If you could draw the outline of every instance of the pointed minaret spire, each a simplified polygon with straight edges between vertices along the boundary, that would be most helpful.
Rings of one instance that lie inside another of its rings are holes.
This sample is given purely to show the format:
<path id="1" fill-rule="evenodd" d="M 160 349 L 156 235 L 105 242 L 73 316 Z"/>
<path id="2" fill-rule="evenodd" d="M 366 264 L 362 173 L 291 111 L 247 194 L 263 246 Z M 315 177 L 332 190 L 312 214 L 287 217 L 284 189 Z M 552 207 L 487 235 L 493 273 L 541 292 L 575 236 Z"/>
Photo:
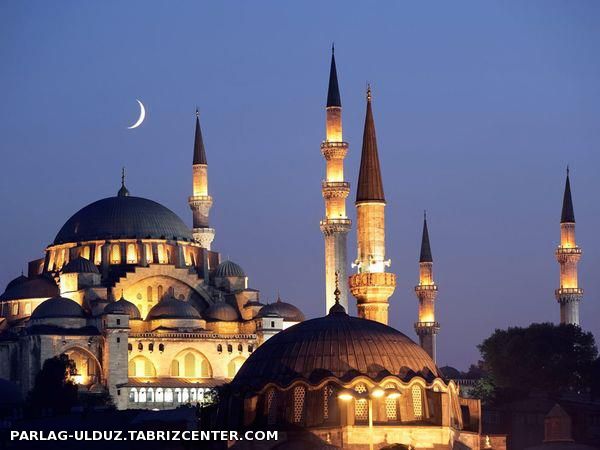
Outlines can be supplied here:
<path id="1" fill-rule="evenodd" d="M 430 244 L 428 231 L 427 222 L 426 212 L 424 212 L 424 218 L 422 234 L 422 240 L 421 245 L 420 258 L 419 262 L 423 263 L 424 262 L 433 262 Z"/>
<path id="2" fill-rule="evenodd" d="M 395 274 L 386 272 L 386 267 L 390 266 L 390 261 L 386 260 L 385 249 L 385 200 L 381 175 L 372 109 L 372 99 L 370 85 L 367 89 L 367 103 L 360 168 L 356 197 L 357 217 L 357 257 L 353 265 L 359 272 L 349 278 L 350 290 L 356 299 L 359 317 L 377 321 L 384 324 L 388 324 L 388 300 L 395 290 L 396 282 Z"/>
<path id="3" fill-rule="evenodd" d="M 334 45 L 332 43 L 332 51 L 330 71 L 328 93 L 327 98 L 327 102 L 326 107 L 341 107 L 341 99 L 339 90 L 337 74 L 334 51 L 335 51 Z"/>
<path id="4" fill-rule="evenodd" d="M 333 46 L 332 47 L 331 65 L 326 110 L 326 136 L 321 145 L 321 152 L 326 161 L 326 170 L 325 179 L 322 183 L 322 193 L 325 205 L 325 218 L 320 221 L 320 228 L 324 236 L 325 252 L 325 289 L 326 311 L 330 311 L 335 302 L 334 290 L 336 272 L 345 281 L 347 277 L 347 234 L 351 227 L 351 221 L 346 214 L 346 199 L 350 191 L 350 184 L 344 180 L 344 160 L 348 151 L 348 143 L 343 140 L 342 125 L 342 111 Z M 346 310 L 348 306 L 348 288 L 346 283 L 342 283 L 339 287 L 339 302 Z"/>
<path id="5" fill-rule="evenodd" d="M 205 149 L 199 120 L 199 112 L 197 107 L 195 112 L 196 116 L 195 137 L 194 143 L 194 147 L 193 164 L 202 164 L 206 165 L 207 161 Z"/>
<path id="6" fill-rule="evenodd" d="M 565 187 L 564 191 L 561 218 L 561 223 L 575 223 L 574 211 L 573 207 L 569 175 L 569 167 L 567 166 Z"/>
<path id="7" fill-rule="evenodd" d="M 196 119 L 193 158 L 193 188 L 192 195 L 188 201 L 193 213 L 193 225 L 192 234 L 195 241 L 199 243 L 202 248 L 209 250 L 215 234 L 215 230 L 209 226 L 209 213 L 213 202 L 208 190 L 208 170 L 206 154 L 199 119 L 199 112 L 197 107 L 195 113 Z M 205 261 L 205 268 L 208 263 Z M 207 273 L 204 278 L 207 279 Z"/>
<path id="8" fill-rule="evenodd" d="M 117 196 L 122 197 L 129 196 L 130 194 L 128 190 L 125 185 L 125 167 L 122 167 L 121 180 L 121 186 L 119 190 Z"/>
<path id="9" fill-rule="evenodd" d="M 581 248 L 577 245 L 575 235 L 575 221 L 570 184 L 569 169 L 567 166 L 567 173 L 564 192 L 560 227 L 561 231 L 560 238 L 560 244 L 556 251 L 556 257 L 560 267 L 560 287 L 555 292 L 555 296 L 560 306 L 560 324 L 568 324 L 579 325 L 579 304 L 583 297 L 583 289 L 579 288 L 578 281 L 578 271 L 577 264 L 581 257 L 582 252 Z"/>
<path id="10" fill-rule="evenodd" d="M 433 279 L 433 259 L 431 253 L 426 213 L 425 211 L 423 226 L 421 248 L 419 262 L 419 283 L 415 288 L 415 292 L 419 302 L 418 307 L 418 320 L 414 325 L 420 344 L 435 362 L 436 360 L 436 340 L 440 325 L 435 319 L 435 302 L 437 295 L 438 289 Z"/>
<path id="11" fill-rule="evenodd" d="M 357 202 L 368 201 L 378 201 L 385 202 L 385 199 L 379 159 L 374 120 L 372 110 L 372 97 L 370 84 L 367 89 L 367 104 L 364 128 L 362 150 L 356 199 Z"/>

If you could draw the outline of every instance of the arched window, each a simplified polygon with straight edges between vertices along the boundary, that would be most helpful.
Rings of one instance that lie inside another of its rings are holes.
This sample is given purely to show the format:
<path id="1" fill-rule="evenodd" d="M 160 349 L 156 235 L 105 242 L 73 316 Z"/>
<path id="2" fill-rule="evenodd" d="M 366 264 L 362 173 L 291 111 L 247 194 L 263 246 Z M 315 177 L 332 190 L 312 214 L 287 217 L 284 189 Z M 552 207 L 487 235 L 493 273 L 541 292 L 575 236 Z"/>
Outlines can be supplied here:
<path id="1" fill-rule="evenodd" d="M 142 342 L 139 342 L 138 345 L 138 349 L 139 351 L 143 351 L 143 349 L 144 347 Z"/>
<path id="2" fill-rule="evenodd" d="M 56 270 L 55 265 L 55 251 L 50 251 L 49 254 L 48 267 L 48 271 L 52 271 Z"/>
<path id="3" fill-rule="evenodd" d="M 360 398 L 355 400 L 355 420 L 359 422 L 363 422 L 368 420 L 368 403 L 367 399 Z M 361 394 L 366 392 L 368 390 L 364 384 L 359 384 L 354 388 L 357 393 Z"/>
<path id="4" fill-rule="evenodd" d="M 242 344 L 238 344 L 238 349 L 237 347 L 239 353 L 243 352 L 243 348 Z"/>
<path id="5" fill-rule="evenodd" d="M 186 377 L 194 377 L 196 372 L 196 366 L 195 368 L 196 360 L 194 353 L 189 352 L 185 355 L 184 360 L 184 373 Z"/>
<path id="6" fill-rule="evenodd" d="M 25 304 L 25 315 L 31 315 L 32 306 L 29 302 Z"/>
<path id="7" fill-rule="evenodd" d="M 190 402 L 195 402 L 196 400 L 196 389 L 192 388 L 191 390 L 190 388 Z"/>
<path id="8" fill-rule="evenodd" d="M 134 403 L 138 402 L 138 398 L 137 389 L 135 388 L 131 388 L 129 392 L 129 401 Z"/>
<path id="9" fill-rule="evenodd" d="M 158 291 L 158 295 L 157 299 L 158 301 L 162 300 L 163 294 L 163 286 L 161 285 L 159 285 L 157 291 Z"/>
<path id="10" fill-rule="evenodd" d="M 126 259 L 128 264 L 133 264 L 137 263 L 138 259 L 137 250 L 136 245 L 133 243 L 128 243 L 127 246 Z"/>
<path id="11" fill-rule="evenodd" d="M 161 388 L 157 388 L 156 390 L 155 397 L 155 401 L 159 403 L 163 402 L 163 389 Z"/>
<path id="12" fill-rule="evenodd" d="M 397 398 L 386 398 L 385 405 L 386 417 L 388 421 L 398 421 L 398 402 Z M 393 384 L 387 384 L 384 389 L 393 389 L 397 387 Z"/>
<path id="13" fill-rule="evenodd" d="M 121 262 L 121 252 L 120 245 L 118 244 L 113 244 L 111 248 L 111 263 L 114 264 L 120 264 Z"/>
<path id="14" fill-rule="evenodd" d="M 233 348 L 231 344 L 228 344 L 227 347 L 228 353 L 232 353 L 233 352 Z"/>
<path id="15" fill-rule="evenodd" d="M 168 262 L 167 255 L 164 244 L 158 244 L 157 247 L 157 251 L 158 263 L 161 264 L 167 264 Z"/>
<path id="16" fill-rule="evenodd" d="M 276 422 L 277 400 L 277 392 L 272 388 L 268 391 L 266 404 L 267 408 L 267 421 L 268 425 L 274 425 Z"/>
<path id="17" fill-rule="evenodd" d="M 102 245 L 98 244 L 95 245 L 94 256 L 94 264 L 96 265 L 100 265 L 102 262 Z"/>
<path id="18" fill-rule="evenodd" d="M 129 361 L 128 366 L 128 373 L 130 377 L 156 377 L 156 370 L 154 366 L 151 361 L 147 358 L 143 356 L 137 356 Z"/>
<path id="19" fill-rule="evenodd" d="M 248 345 L 248 352 L 251 353 L 253 352 L 253 345 Z"/>
<path id="20" fill-rule="evenodd" d="M 411 390 L 413 409 L 413 414 L 415 419 L 418 420 L 423 419 L 422 389 L 418 386 L 414 384 Z"/>
<path id="21" fill-rule="evenodd" d="M 171 364 L 171 375 L 174 376 L 179 376 L 179 361 L 174 359 Z"/>
<path id="22" fill-rule="evenodd" d="M 138 398 L 140 403 L 145 403 L 146 401 L 146 389 L 144 388 L 140 388 L 139 392 L 139 396 Z"/>
<path id="23" fill-rule="evenodd" d="M 128 351 L 131 352 L 133 348 L 132 344 L 130 343 L 128 343 Z"/>
<path id="24" fill-rule="evenodd" d="M 153 388 L 148 388 L 146 396 L 146 401 L 149 402 L 154 402 L 154 392 Z"/>
<path id="25" fill-rule="evenodd" d="M 221 344 L 218 344 L 217 347 L 217 351 L 218 353 L 222 353 L 223 349 Z"/>
<path id="26" fill-rule="evenodd" d="M 293 423 L 302 423 L 304 416 L 304 407 L 306 390 L 304 386 L 296 386 L 293 391 Z"/>
<path id="27" fill-rule="evenodd" d="M 152 294 L 152 288 L 153 287 L 149 286 L 147 288 L 147 300 L 148 302 L 152 302 L 153 301 Z"/>
<path id="28" fill-rule="evenodd" d="M 187 403 L 189 400 L 189 391 L 187 388 L 183 388 L 182 391 L 182 401 L 183 403 Z"/>
<path id="29" fill-rule="evenodd" d="M 170 297 L 175 297 L 175 294 L 174 287 L 170 287 L 169 286 L 168 291 Z"/>
<path id="30" fill-rule="evenodd" d="M 228 365 L 228 377 L 231 378 L 235 377 L 235 376 L 245 361 L 245 358 L 241 357 L 237 357 L 230 361 Z"/>
<path id="31" fill-rule="evenodd" d="M 88 246 L 84 246 L 81 248 L 80 255 L 81 257 L 86 259 L 90 260 L 90 247 Z"/>
<path id="32" fill-rule="evenodd" d="M 19 304 L 18 302 L 14 302 L 12 306 L 12 315 L 16 316 L 17 315 L 19 314 Z"/>
<path id="33" fill-rule="evenodd" d="M 154 348 L 154 343 L 149 343 L 149 344 L 148 348 L 149 352 L 153 352 Z"/>
<path id="34" fill-rule="evenodd" d="M 166 388 L 164 394 L 164 402 L 168 403 L 173 402 L 173 392 L 171 388 Z"/>
<path id="35" fill-rule="evenodd" d="M 175 402 L 180 403 L 181 403 L 182 399 L 181 389 L 179 388 L 175 388 L 174 392 L 175 396 Z"/>
<path id="36" fill-rule="evenodd" d="M 145 250 L 146 260 L 148 264 L 152 264 L 154 261 L 152 246 L 150 243 L 146 243 L 145 245 L 144 243 Z"/>
<path id="37" fill-rule="evenodd" d="M 160 343 L 162 344 L 159 344 L 159 352 L 162 352 L 160 353 L 164 352 L 165 347 L 164 344 Z"/>

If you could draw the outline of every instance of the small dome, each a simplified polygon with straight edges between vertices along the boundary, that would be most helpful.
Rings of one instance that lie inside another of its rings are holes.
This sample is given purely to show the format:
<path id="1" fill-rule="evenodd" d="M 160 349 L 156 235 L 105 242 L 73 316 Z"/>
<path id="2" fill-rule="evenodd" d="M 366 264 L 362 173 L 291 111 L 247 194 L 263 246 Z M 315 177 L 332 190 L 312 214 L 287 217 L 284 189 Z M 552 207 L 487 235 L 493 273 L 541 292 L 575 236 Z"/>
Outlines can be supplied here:
<path id="1" fill-rule="evenodd" d="M 242 366 L 234 379 L 233 384 L 239 387 L 260 389 L 269 383 L 275 383 L 283 387 L 298 379 L 302 379 L 312 384 L 317 384 L 326 378 L 333 377 L 343 381 L 349 381 L 360 375 L 365 376 L 377 381 L 389 375 L 394 375 L 406 380 L 418 375 L 428 379 L 441 376 L 434 362 L 422 348 L 405 335 L 393 328 L 374 321 L 352 317 L 344 313 L 335 311 L 327 316 L 302 322 L 278 333 L 269 339 L 254 352 Z"/>
<path id="2" fill-rule="evenodd" d="M 100 273 L 97 267 L 88 259 L 84 258 L 80 256 L 70 261 L 66 264 L 62 270 L 62 273 L 66 274 L 69 273 L 91 273 L 98 274 Z"/>
<path id="3" fill-rule="evenodd" d="M 85 318 L 85 313 L 81 306 L 73 300 L 67 298 L 56 296 L 45 301 L 36 307 L 31 316 L 31 320 L 50 318 Z"/>
<path id="4" fill-rule="evenodd" d="M 231 322 L 239 320 L 238 313 L 235 308 L 226 302 L 221 301 L 215 303 L 208 308 L 204 311 L 204 315 L 207 320 Z"/>
<path id="5" fill-rule="evenodd" d="M 201 319 L 202 317 L 196 308 L 188 302 L 171 297 L 167 297 L 162 300 L 151 309 L 147 315 L 146 320 L 169 319 Z"/>
<path id="6" fill-rule="evenodd" d="M 5 289 L 5 291 L 9 291 L 10 289 L 23 283 L 29 280 L 28 279 L 28 278 L 22 274 L 21 275 L 14 279 L 8 283 Z"/>
<path id="7" fill-rule="evenodd" d="M 275 314 L 281 317 L 286 321 L 301 322 L 305 320 L 305 316 L 300 309 L 289 303 L 283 302 L 279 297 L 276 302 L 267 305 L 260 309 L 257 317 L 264 317 L 272 315 L 270 314 Z"/>
<path id="8" fill-rule="evenodd" d="M 139 310 L 136 305 L 122 297 L 117 301 L 109 303 L 104 309 L 104 314 L 128 314 L 131 321 L 132 320 L 141 320 L 141 314 Z"/>
<path id="9" fill-rule="evenodd" d="M 9 283 L 5 292 L 0 296 L 0 300 L 11 300 L 33 298 L 48 298 L 53 297 L 59 294 L 59 290 L 58 287 L 52 278 L 47 276 L 41 276 L 33 278 L 29 278 L 26 280 L 22 280 L 15 284 Z"/>
<path id="10" fill-rule="evenodd" d="M 218 265 L 215 271 L 215 277 L 223 278 L 228 277 L 245 277 L 246 275 L 243 269 L 237 264 L 228 260 L 223 262 Z"/>

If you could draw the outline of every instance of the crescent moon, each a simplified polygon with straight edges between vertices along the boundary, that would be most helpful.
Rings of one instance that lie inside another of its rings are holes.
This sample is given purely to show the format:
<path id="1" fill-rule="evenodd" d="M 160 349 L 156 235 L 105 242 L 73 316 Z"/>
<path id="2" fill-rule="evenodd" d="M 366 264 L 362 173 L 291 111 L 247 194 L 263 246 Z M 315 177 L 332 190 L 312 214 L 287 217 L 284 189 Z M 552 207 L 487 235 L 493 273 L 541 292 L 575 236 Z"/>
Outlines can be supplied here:
<path id="1" fill-rule="evenodd" d="M 141 101 L 137 99 L 135 100 L 139 103 L 140 109 L 140 115 L 137 121 L 131 126 L 127 127 L 129 129 L 134 129 L 140 126 L 144 120 L 145 118 L 146 113 L 145 108 Z"/>

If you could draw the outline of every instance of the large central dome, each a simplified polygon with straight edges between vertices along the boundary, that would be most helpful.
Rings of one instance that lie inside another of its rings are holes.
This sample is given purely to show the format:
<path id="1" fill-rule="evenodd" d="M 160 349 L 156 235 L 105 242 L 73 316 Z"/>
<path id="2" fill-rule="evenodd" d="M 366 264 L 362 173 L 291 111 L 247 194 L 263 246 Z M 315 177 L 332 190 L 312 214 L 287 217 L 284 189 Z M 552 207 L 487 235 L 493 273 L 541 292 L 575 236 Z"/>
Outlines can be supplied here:
<path id="1" fill-rule="evenodd" d="M 435 363 L 423 349 L 402 333 L 393 328 L 374 321 L 349 316 L 342 310 L 330 312 L 327 316 L 302 322 L 275 335 L 258 348 L 243 365 L 232 383 L 241 386 L 251 386 L 256 389 L 260 389 L 268 383 L 275 383 L 283 387 L 298 379 L 303 379 L 312 384 L 317 384 L 324 379 L 331 376 L 347 382 L 359 375 L 364 375 L 374 380 L 379 380 L 389 375 L 395 375 L 405 379 L 418 375 L 428 379 L 440 376 Z"/>
<path id="2" fill-rule="evenodd" d="M 177 215 L 167 208 L 156 202 L 144 198 L 128 196 L 117 196 L 99 200 L 83 208 L 73 215 L 63 226 L 54 240 L 54 244 L 58 244 L 94 240 L 135 238 L 140 239 L 149 238 L 192 241 L 192 237 L 189 229 Z"/>

